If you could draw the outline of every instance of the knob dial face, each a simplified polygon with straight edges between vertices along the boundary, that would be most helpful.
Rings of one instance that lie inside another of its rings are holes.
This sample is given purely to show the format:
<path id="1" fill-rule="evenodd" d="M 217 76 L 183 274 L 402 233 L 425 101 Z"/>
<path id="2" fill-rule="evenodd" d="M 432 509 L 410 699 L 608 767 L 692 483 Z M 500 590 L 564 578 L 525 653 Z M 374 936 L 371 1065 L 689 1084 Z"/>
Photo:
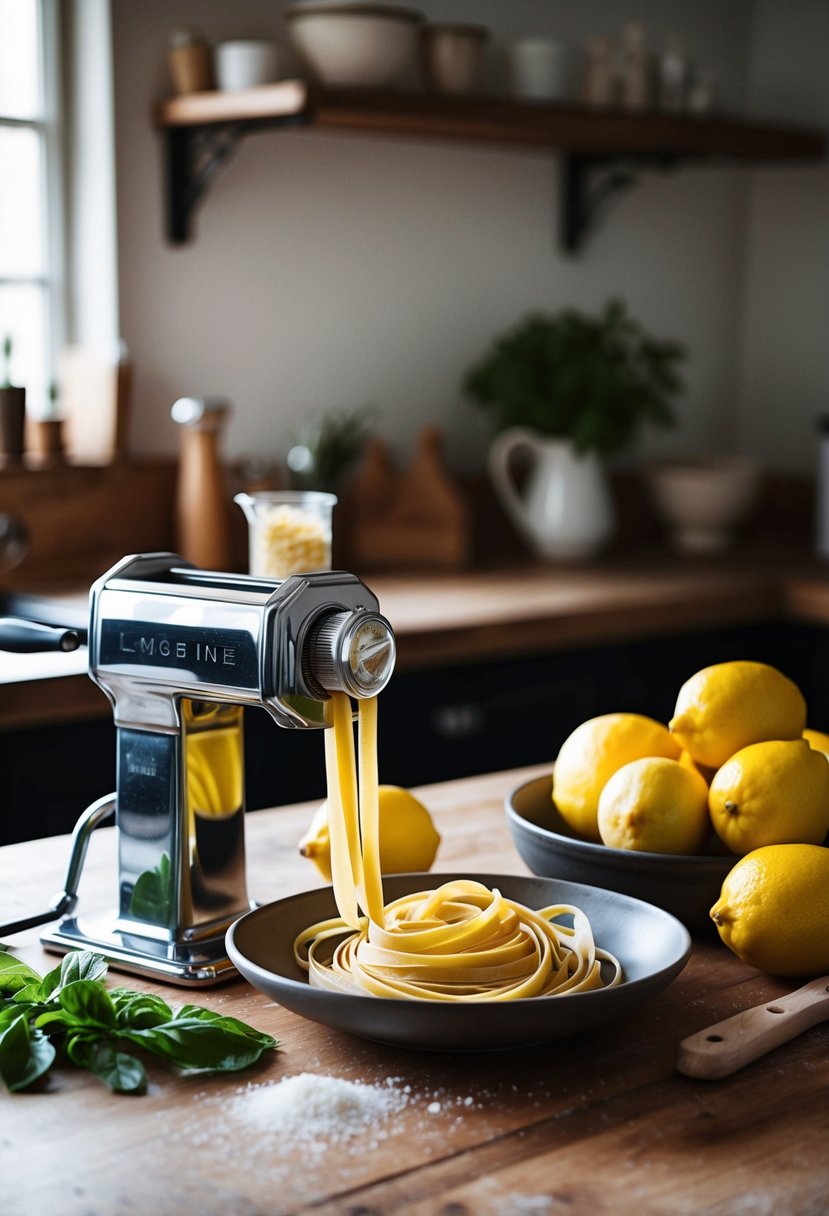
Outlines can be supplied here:
<path id="1" fill-rule="evenodd" d="M 380 691 L 388 681 L 395 662 L 396 650 L 393 634 L 383 618 L 370 614 L 362 614 L 360 618 L 350 623 L 344 630 L 340 654 L 344 669 L 342 673 L 347 689 L 357 696 L 368 696 Z"/>

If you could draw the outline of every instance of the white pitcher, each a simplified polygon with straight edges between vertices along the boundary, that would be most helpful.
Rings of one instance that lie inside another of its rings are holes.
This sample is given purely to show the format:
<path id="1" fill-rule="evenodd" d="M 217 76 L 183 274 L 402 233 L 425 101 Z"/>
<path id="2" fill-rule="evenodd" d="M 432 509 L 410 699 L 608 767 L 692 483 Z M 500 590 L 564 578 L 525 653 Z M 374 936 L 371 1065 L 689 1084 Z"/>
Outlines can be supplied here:
<path id="1" fill-rule="evenodd" d="M 514 428 L 497 435 L 489 451 L 489 472 L 500 501 L 519 532 L 540 556 L 551 560 L 578 561 L 591 557 L 608 541 L 614 530 L 614 513 L 604 468 L 595 453 L 577 454 L 569 440 L 542 437 L 530 429 Z M 510 459 L 517 451 L 528 455 L 531 462 L 527 478 L 519 494 L 511 469 Z"/>

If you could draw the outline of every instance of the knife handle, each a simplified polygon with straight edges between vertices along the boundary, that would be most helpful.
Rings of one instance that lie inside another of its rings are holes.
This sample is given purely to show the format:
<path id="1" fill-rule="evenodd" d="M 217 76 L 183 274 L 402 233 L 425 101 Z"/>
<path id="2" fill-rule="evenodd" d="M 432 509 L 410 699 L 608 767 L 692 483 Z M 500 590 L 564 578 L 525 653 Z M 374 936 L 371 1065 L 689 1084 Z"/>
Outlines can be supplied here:
<path id="1" fill-rule="evenodd" d="M 717 1079 L 728 1076 L 775 1048 L 789 1041 L 807 1029 L 829 1018 L 829 976 L 824 976 L 779 999 L 769 1001 L 741 1012 L 685 1039 L 679 1044 L 677 1066 L 679 1073 L 698 1079 Z"/>

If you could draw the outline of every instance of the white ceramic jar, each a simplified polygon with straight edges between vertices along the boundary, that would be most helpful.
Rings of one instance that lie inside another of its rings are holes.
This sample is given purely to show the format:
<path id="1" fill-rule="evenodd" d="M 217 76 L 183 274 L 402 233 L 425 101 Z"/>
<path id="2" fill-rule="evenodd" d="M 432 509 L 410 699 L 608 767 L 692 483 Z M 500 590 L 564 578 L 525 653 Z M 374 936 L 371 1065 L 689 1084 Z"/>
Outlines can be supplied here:
<path id="1" fill-rule="evenodd" d="M 225 91 L 237 91 L 273 82 L 277 75 L 277 50 L 273 42 L 261 40 L 238 40 L 219 43 L 215 49 L 215 71 L 217 87 Z"/>

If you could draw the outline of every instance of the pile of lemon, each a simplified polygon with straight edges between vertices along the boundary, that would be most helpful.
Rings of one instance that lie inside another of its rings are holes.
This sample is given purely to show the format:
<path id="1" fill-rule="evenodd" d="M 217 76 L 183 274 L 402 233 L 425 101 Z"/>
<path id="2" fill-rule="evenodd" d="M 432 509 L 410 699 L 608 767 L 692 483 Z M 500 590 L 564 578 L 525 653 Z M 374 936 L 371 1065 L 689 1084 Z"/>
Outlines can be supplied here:
<path id="1" fill-rule="evenodd" d="M 727 876 L 711 915 L 724 942 L 741 958 L 762 970 L 781 975 L 804 975 L 829 969 L 829 850 L 822 845 L 829 831 L 829 735 L 806 728 L 806 704 L 798 687 L 776 668 L 759 662 L 732 661 L 698 671 L 680 689 L 673 717 L 667 727 L 645 716 L 627 713 L 606 714 L 583 723 L 564 741 L 554 767 L 553 800 L 563 820 L 584 838 L 610 847 L 658 853 L 685 854 L 703 851 L 713 832 L 729 852 L 741 858 Z"/>

